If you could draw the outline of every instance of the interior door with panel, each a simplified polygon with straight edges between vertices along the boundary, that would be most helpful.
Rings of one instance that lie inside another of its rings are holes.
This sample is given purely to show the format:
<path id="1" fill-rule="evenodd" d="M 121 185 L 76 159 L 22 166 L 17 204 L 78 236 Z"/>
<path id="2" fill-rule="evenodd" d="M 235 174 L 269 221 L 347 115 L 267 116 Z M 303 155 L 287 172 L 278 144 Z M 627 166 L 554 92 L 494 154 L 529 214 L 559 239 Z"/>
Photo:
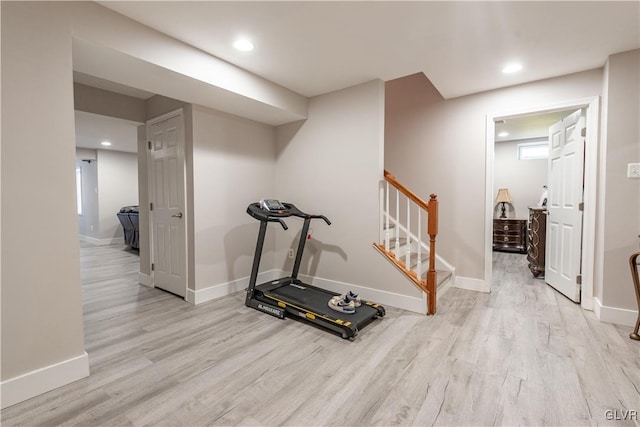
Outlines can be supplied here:
<path id="1" fill-rule="evenodd" d="M 580 288 L 582 235 L 584 175 L 585 125 L 585 110 L 578 110 L 552 126 L 549 131 L 549 167 L 547 231 L 545 269 L 545 280 L 550 285 L 575 302 L 580 302 L 581 296 Z"/>
<path id="2" fill-rule="evenodd" d="M 147 133 L 149 140 L 150 160 L 151 214 L 152 272 L 154 286 L 185 297 L 187 288 L 186 265 L 185 185 L 184 145 L 184 124 L 182 112 L 177 112 L 149 121 L 147 125 Z"/>

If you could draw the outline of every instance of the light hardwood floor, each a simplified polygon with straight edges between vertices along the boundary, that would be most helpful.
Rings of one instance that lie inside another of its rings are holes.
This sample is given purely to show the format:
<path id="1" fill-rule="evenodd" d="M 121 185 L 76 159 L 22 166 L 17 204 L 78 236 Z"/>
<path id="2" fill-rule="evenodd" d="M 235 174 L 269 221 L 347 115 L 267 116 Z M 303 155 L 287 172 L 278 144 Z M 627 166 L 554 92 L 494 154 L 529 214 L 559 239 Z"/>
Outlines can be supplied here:
<path id="1" fill-rule="evenodd" d="M 280 320 L 244 306 L 242 292 L 195 307 L 165 292 L 137 284 L 138 257 L 119 246 L 96 247 L 81 245 L 85 340 L 92 373 L 89 377 L 1 411 L 3 426 L 22 425 L 135 426 L 272 425 L 554 425 L 640 425 L 640 344 L 627 338 L 632 328 L 600 323 L 593 313 L 580 308 L 528 273 L 524 255 L 496 253 L 494 259 L 494 282 L 490 295 L 451 288 L 438 302 L 438 315 L 427 317 L 387 307 L 387 316 L 363 329 L 353 343 L 293 319 Z"/>

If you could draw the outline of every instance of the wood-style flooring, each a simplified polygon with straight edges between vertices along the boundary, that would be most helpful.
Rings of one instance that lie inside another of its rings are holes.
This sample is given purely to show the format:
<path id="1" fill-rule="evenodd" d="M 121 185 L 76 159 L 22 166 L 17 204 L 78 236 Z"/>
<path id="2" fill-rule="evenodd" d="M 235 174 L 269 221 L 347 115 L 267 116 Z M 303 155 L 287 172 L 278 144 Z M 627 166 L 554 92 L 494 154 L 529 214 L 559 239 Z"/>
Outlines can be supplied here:
<path id="1" fill-rule="evenodd" d="M 452 288 L 439 299 L 437 316 L 424 316 L 387 307 L 387 316 L 363 329 L 353 342 L 296 320 L 280 320 L 244 306 L 242 292 L 194 307 L 172 294 L 138 285 L 138 257 L 121 246 L 98 247 L 81 245 L 85 344 L 90 360 L 91 376 L 1 411 L 2 425 L 137 426 L 273 425 L 306 426 L 417 425 L 510 425 L 548 426 L 593 425 L 640 426 L 640 343 L 627 338 L 632 328 L 601 323 L 592 312 L 585 311 L 528 273 L 524 255 L 495 253 L 492 293 L 484 294 Z"/>

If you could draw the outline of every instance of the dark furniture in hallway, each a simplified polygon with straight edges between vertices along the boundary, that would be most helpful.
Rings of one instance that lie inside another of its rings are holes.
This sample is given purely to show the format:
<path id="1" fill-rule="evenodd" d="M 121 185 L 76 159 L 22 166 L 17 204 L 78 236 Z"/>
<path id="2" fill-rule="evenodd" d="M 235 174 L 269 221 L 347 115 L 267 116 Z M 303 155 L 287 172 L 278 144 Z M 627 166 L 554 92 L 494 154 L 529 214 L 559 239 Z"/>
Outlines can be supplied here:
<path id="1" fill-rule="evenodd" d="M 509 218 L 503 219 L 495 218 L 493 221 L 493 251 L 517 252 L 523 254 L 527 252 L 526 240 L 527 224 L 527 219 L 517 219 Z"/>
<path id="2" fill-rule="evenodd" d="M 135 249 L 139 249 L 139 206 L 125 206 L 116 214 L 123 228 L 124 234 L 124 244 Z"/>
<path id="3" fill-rule="evenodd" d="M 527 256 L 528 266 L 534 277 L 544 277 L 545 271 L 546 241 L 546 227 L 547 211 L 545 207 L 538 207 L 534 208 L 529 208 L 528 244 Z"/>

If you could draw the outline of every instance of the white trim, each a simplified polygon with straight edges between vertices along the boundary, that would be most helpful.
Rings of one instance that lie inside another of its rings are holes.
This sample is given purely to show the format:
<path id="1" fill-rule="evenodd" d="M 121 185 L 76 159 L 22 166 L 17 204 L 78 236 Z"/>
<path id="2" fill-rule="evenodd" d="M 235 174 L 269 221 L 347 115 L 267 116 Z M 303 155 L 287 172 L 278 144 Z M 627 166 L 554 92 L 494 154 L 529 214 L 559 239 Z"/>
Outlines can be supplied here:
<path id="1" fill-rule="evenodd" d="M 154 286 L 151 276 L 141 272 L 138 272 L 138 281 L 141 285 L 153 288 Z"/>
<path id="2" fill-rule="evenodd" d="M 196 305 L 223 297 L 247 288 L 249 283 L 249 275 L 247 277 L 197 290 L 187 289 L 185 300 L 190 303 Z M 278 277 L 280 277 L 282 272 L 280 270 L 274 269 L 258 274 L 257 282 L 258 284 L 276 279 Z"/>
<path id="3" fill-rule="evenodd" d="M 583 216 L 582 285 L 581 306 L 585 309 L 592 310 L 594 305 L 594 271 L 595 261 L 601 254 L 603 247 L 595 247 L 596 235 L 596 207 L 598 180 L 597 170 L 598 159 L 600 102 L 597 96 L 555 103 L 550 105 L 524 108 L 502 113 L 487 114 L 486 121 L 486 142 L 485 215 L 485 289 L 489 293 L 492 280 L 492 234 L 493 206 L 495 131 L 495 121 L 522 115 L 585 108 L 587 116 L 586 121 L 587 130 L 585 156 L 585 180 L 584 203 L 585 207 Z"/>
<path id="4" fill-rule="evenodd" d="M 88 243 L 99 246 L 105 246 L 109 245 L 120 244 L 124 245 L 124 239 L 122 236 L 118 237 L 101 239 L 96 238 L 80 234 L 79 239 L 80 241 Z"/>
<path id="5" fill-rule="evenodd" d="M 3 409 L 18 403 L 89 376 L 89 362 L 87 353 L 84 351 L 82 355 L 48 366 L 41 368 L 7 380 L 0 383 L 1 407 Z"/>
<path id="6" fill-rule="evenodd" d="M 314 285 L 333 292 L 342 294 L 351 290 L 359 295 L 363 299 L 372 301 L 380 304 L 384 306 L 389 306 L 421 314 L 426 314 L 427 303 L 426 294 L 421 292 L 421 297 L 414 297 L 361 286 L 347 283 L 300 274 L 299 279 L 306 283 Z"/>
<path id="7" fill-rule="evenodd" d="M 473 291 L 489 293 L 490 292 L 490 288 L 484 280 L 466 277 L 457 276 L 453 286 L 460 289 L 470 290 Z"/>
<path id="8" fill-rule="evenodd" d="M 599 320 L 602 322 L 634 327 L 637 320 L 638 311 L 614 307 L 603 306 L 600 300 L 596 297 L 594 297 L 594 311 Z"/>

